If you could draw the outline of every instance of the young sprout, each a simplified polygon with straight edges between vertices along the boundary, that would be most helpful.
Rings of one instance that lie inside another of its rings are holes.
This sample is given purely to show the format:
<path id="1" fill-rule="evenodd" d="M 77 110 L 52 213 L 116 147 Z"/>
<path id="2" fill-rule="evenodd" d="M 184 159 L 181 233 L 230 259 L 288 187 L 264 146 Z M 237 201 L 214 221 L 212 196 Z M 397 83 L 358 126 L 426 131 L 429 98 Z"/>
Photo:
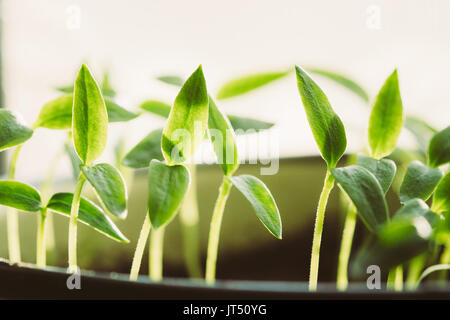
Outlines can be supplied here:
<path id="1" fill-rule="evenodd" d="M 379 204 L 385 205 L 384 195 L 390 187 L 393 181 L 396 171 L 396 164 L 390 159 L 381 159 L 390 154 L 394 149 L 402 127 L 402 105 L 398 82 L 397 71 L 395 70 L 385 82 L 376 99 L 370 116 L 368 136 L 370 151 L 370 158 L 359 154 L 356 161 L 358 165 L 372 173 L 378 181 L 383 193 L 375 192 L 378 197 Z M 347 213 L 345 220 L 338 265 L 337 286 L 339 290 L 346 290 L 348 283 L 348 265 L 356 223 L 357 207 L 353 204 Z M 377 226 L 383 223 L 389 218 L 387 210 L 374 208 L 373 212 L 368 216 L 364 211 L 371 206 L 364 206 L 364 204 L 359 204 L 363 211 L 359 212 L 362 219 L 373 233 L 376 230 Z M 340 183 L 339 179 L 362 179 L 356 172 L 352 172 L 344 168 L 344 172 L 350 175 L 347 177 L 341 176 L 338 168 L 335 177 Z M 348 193 L 348 188 L 352 188 L 351 182 L 345 187 L 347 180 L 341 180 L 343 189 Z M 353 203 L 362 200 L 361 196 L 355 195 L 352 199 Z M 377 214 L 379 215 L 379 219 L 375 219 Z M 359 187 L 363 188 L 364 184 Z"/>
<path id="2" fill-rule="evenodd" d="M 210 226 L 210 231 L 208 244 L 205 279 L 208 284 L 213 284 L 216 276 L 216 265 L 218 250 L 220 231 L 223 214 L 232 184 L 241 192 L 250 203 L 259 219 L 272 234 L 280 240 L 282 236 L 282 225 L 280 215 L 276 204 L 270 192 L 263 182 L 255 177 L 250 175 L 244 175 L 233 177 L 234 172 L 238 169 L 239 163 L 233 128 L 226 116 L 221 113 L 211 97 L 209 99 L 209 118 L 208 125 L 209 133 L 217 159 L 224 173 L 222 183 L 219 189 L 219 194 L 215 204 Z"/>
<path id="3" fill-rule="evenodd" d="M 68 247 L 69 263 L 69 272 L 73 273 L 77 272 L 77 224 L 80 207 L 82 189 L 87 180 L 96 191 L 103 204 L 111 214 L 124 218 L 126 214 L 126 188 L 120 172 L 111 165 L 104 163 L 93 165 L 94 161 L 103 153 L 107 141 L 108 119 L 107 109 L 100 89 L 86 65 L 82 64 L 74 85 L 72 119 L 72 125 L 73 141 L 76 153 L 81 161 L 81 167 L 71 204 Z"/>
<path id="4" fill-rule="evenodd" d="M 399 196 L 402 206 L 393 216 L 391 220 L 377 226 L 375 233 L 376 237 L 373 241 L 363 246 L 357 255 L 351 272 L 358 277 L 363 275 L 367 266 L 375 263 L 383 270 L 391 270 L 388 276 L 388 286 L 392 286 L 396 290 L 402 290 L 403 284 L 401 265 L 407 261 L 411 261 L 410 275 L 408 275 L 408 288 L 415 289 L 421 280 L 419 277 L 425 263 L 425 253 L 431 245 L 449 244 L 450 227 L 448 214 L 450 194 L 450 181 L 448 172 L 443 178 L 440 169 L 429 167 L 418 161 L 413 161 L 408 166 L 400 188 Z M 448 162 L 448 150 L 439 153 L 429 152 L 428 164 L 444 165 Z M 358 197 L 354 195 L 348 185 L 336 175 L 336 178 L 358 208 L 358 213 L 362 213 L 364 206 L 358 205 Z M 433 195 L 431 208 L 425 203 Z M 445 132 L 445 128 L 442 132 L 436 133 L 433 137 L 438 137 Z M 430 142 L 429 149 L 433 150 L 434 138 Z M 375 207 L 376 203 L 371 201 L 368 206 Z M 377 180 L 383 185 L 382 181 L 377 175 Z M 440 259 L 445 259 L 445 252 Z M 373 189 L 367 191 L 373 194 Z M 349 170 L 345 168 L 336 170 Z"/>
<path id="5" fill-rule="evenodd" d="M 334 178 L 330 170 L 334 168 L 345 151 L 346 145 L 346 138 L 344 126 L 339 118 L 334 112 L 325 94 L 303 69 L 297 66 L 295 67 L 299 91 L 313 135 L 323 158 L 327 164 L 327 170 L 322 191 L 319 200 L 317 211 L 315 224 L 311 259 L 309 283 L 309 290 L 314 291 L 317 289 L 320 249 L 325 213 L 328 198 L 334 184 Z"/>
<path id="6" fill-rule="evenodd" d="M 180 218 L 182 226 L 183 238 L 184 254 L 189 275 L 194 278 L 201 278 L 200 253 L 198 239 L 198 215 L 196 176 L 196 164 L 187 165 L 191 175 L 191 185 L 181 206 L 180 211 Z M 162 129 L 158 129 L 151 132 L 142 140 L 123 158 L 122 163 L 127 166 L 133 168 L 142 168 L 147 167 L 152 159 L 163 160 L 160 143 L 162 134 Z M 256 132 L 263 130 L 269 129 L 275 124 L 250 118 L 246 118 L 232 115 L 227 115 L 232 127 L 240 132 L 246 132 L 249 130 Z M 168 118 L 171 109 L 170 105 L 164 102 L 156 100 L 147 100 L 140 105 L 140 109 L 161 117 Z M 184 81 L 181 77 L 170 75 L 156 78 L 163 82 L 177 87 L 181 87 Z"/>
<path id="7" fill-rule="evenodd" d="M 149 273 L 152 280 L 157 281 L 162 278 L 163 240 L 165 227 L 175 216 L 187 192 L 190 182 L 190 174 L 184 163 L 191 158 L 203 139 L 208 123 L 208 95 L 201 65 L 185 82 L 178 94 L 168 116 L 166 124 L 161 134 L 157 131 L 148 136 L 125 157 L 124 162 L 126 164 L 142 162 L 142 156 L 146 156 L 143 150 L 161 137 L 160 144 L 163 158 L 165 163 L 155 159 L 150 161 L 149 172 L 148 211 L 138 241 L 132 264 L 130 275 L 131 280 L 137 279 L 144 249 L 151 228 L 154 227 L 151 233 L 149 259 Z M 153 148 L 148 148 L 155 151 L 155 158 L 161 155 Z"/>

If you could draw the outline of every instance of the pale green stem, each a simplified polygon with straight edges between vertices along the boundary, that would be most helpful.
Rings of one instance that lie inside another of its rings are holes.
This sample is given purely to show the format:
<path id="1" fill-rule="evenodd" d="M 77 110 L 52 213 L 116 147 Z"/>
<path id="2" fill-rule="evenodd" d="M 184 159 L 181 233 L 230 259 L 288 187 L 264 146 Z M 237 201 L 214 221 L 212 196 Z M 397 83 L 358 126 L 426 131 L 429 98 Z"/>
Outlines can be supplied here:
<path id="1" fill-rule="evenodd" d="M 7 227 L 8 241 L 9 259 L 11 264 L 20 263 L 21 259 L 20 245 L 19 230 L 19 222 L 18 213 L 16 209 L 8 207 L 6 213 L 7 211 Z M 16 167 L 19 154 L 22 146 L 20 145 L 15 148 L 10 161 L 8 178 L 13 181 L 15 178 Z"/>
<path id="2" fill-rule="evenodd" d="M 357 210 L 353 203 L 349 204 L 345 221 L 344 226 L 339 255 L 338 271 L 337 276 L 337 288 L 342 291 L 346 290 L 348 285 L 348 265 L 351 252 L 352 245 L 356 223 L 357 214 Z"/>
<path id="3" fill-rule="evenodd" d="M 69 229 L 68 249 L 68 253 L 69 259 L 68 258 L 69 266 L 69 273 L 75 273 L 78 271 L 77 262 L 77 225 L 79 206 L 81 195 L 82 189 L 84 184 L 86 180 L 83 174 L 80 172 L 76 186 L 73 198 L 71 209 Z"/>
<path id="4" fill-rule="evenodd" d="M 151 280 L 156 281 L 161 281 L 163 274 L 163 253 L 164 235 L 165 227 L 163 226 L 157 229 L 153 229 L 150 234 L 149 255 L 149 275 Z"/>
<path id="5" fill-rule="evenodd" d="M 183 234 L 183 245 L 185 261 L 188 273 L 191 278 L 201 278 L 202 274 L 200 262 L 199 233 L 198 225 L 199 217 L 197 199 L 196 164 L 191 164 L 188 168 L 191 174 L 191 184 L 181 207 L 179 215 Z"/>
<path id="6" fill-rule="evenodd" d="M 450 264 L 450 240 L 449 240 L 441 256 L 440 263 L 441 264 Z M 440 277 L 441 280 L 446 280 L 447 276 L 447 271 L 449 270 L 442 270 Z"/>
<path id="7" fill-rule="evenodd" d="M 135 252 L 132 263 L 132 265 L 130 273 L 130 280 L 134 280 L 133 281 L 137 280 L 142 260 L 143 255 L 147 240 L 149 236 L 151 225 L 150 219 L 148 214 L 147 213 L 140 233 Z"/>
<path id="8" fill-rule="evenodd" d="M 41 212 L 38 216 L 38 224 L 37 237 L 36 258 L 36 262 L 37 266 L 41 268 L 45 268 L 46 266 L 46 231 L 45 233 L 46 227 L 46 223 L 47 209 L 42 207 Z"/>
<path id="9" fill-rule="evenodd" d="M 398 265 L 390 270 L 388 276 L 387 284 L 387 288 L 390 290 L 401 291 L 403 290 L 403 267 L 402 265 Z"/>
<path id="10" fill-rule="evenodd" d="M 205 279 L 208 284 L 212 284 L 215 282 L 216 272 L 216 266 L 218 251 L 220 232 L 223 215 L 224 210 L 229 193 L 232 185 L 230 180 L 225 176 L 219 189 L 219 194 L 217 199 L 215 205 L 210 225 L 210 229 L 207 252 L 206 271 Z"/>
<path id="11" fill-rule="evenodd" d="M 319 266 L 320 250 L 322 235 L 325 213 L 326 208 L 329 195 L 334 185 L 334 178 L 331 174 L 329 170 L 327 170 L 322 191 L 320 195 L 316 216 L 313 239 L 311 260 L 309 280 L 309 290 L 313 291 L 317 290 L 317 286 Z"/>
<path id="12" fill-rule="evenodd" d="M 426 254 L 421 254 L 410 261 L 408 269 L 408 273 L 406 281 L 406 286 L 408 290 L 413 290 L 417 288 L 418 280 L 421 274 L 426 261 Z"/>

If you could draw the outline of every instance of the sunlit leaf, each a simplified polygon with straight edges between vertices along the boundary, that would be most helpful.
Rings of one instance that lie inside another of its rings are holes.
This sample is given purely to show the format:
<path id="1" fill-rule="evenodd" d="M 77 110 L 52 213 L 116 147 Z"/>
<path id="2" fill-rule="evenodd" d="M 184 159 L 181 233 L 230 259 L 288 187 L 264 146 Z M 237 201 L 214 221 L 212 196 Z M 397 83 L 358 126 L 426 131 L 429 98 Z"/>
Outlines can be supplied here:
<path id="1" fill-rule="evenodd" d="M 344 126 L 339 118 L 334 112 L 325 94 L 314 81 L 310 78 L 308 74 L 296 65 L 297 84 L 311 129 L 322 156 L 330 168 L 334 168 L 346 149 L 346 138 Z"/>
<path id="2" fill-rule="evenodd" d="M 428 153 L 428 165 L 431 167 L 437 167 L 450 162 L 450 125 L 447 128 L 434 134 L 429 144 Z"/>
<path id="3" fill-rule="evenodd" d="M 368 138 L 372 157 L 379 159 L 389 155 L 394 149 L 396 145 L 398 137 L 401 131 L 403 122 L 403 108 L 400 94 L 397 70 L 395 70 L 387 79 L 379 92 L 372 110 L 369 122 Z"/>
<path id="4" fill-rule="evenodd" d="M 282 224 L 280 214 L 278 208 L 272 195 L 266 185 L 262 181 L 251 175 L 242 175 L 229 178 L 234 186 L 239 190 L 250 203 L 259 219 L 263 224 L 273 235 L 279 239 L 282 239 Z"/>
<path id="5" fill-rule="evenodd" d="M 23 121 L 20 116 L 8 110 L 2 109 L 0 111 L 0 151 L 12 147 L 19 145 L 23 143 L 29 139 L 33 134 L 33 130 L 25 126 Z"/>
<path id="6" fill-rule="evenodd" d="M 24 183 L 12 180 L 0 180 L 0 205 L 12 207 L 22 211 L 35 212 L 40 210 L 41 206 L 41 197 L 39 193 L 35 188 Z"/>

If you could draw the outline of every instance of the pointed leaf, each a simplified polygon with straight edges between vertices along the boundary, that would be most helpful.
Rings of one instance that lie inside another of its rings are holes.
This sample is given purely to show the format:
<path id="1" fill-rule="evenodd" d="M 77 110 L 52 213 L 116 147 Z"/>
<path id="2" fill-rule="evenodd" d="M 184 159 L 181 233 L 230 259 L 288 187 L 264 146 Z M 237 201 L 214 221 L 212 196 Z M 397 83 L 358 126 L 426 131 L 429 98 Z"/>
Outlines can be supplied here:
<path id="1" fill-rule="evenodd" d="M 36 127 L 40 127 L 59 130 L 71 129 L 72 123 L 73 94 L 68 94 L 59 97 L 49 102 L 43 106 L 37 119 L 34 125 Z M 138 114 L 128 111 L 106 97 L 105 102 L 108 115 L 108 119 L 109 123 L 116 122 L 128 121 L 137 118 Z"/>
<path id="2" fill-rule="evenodd" d="M 239 165 L 236 143 L 233 129 L 227 117 L 221 113 L 211 97 L 209 99 L 209 119 L 208 123 L 210 136 L 213 147 L 217 157 L 217 160 L 226 176 L 230 176 L 238 169 Z"/>
<path id="3" fill-rule="evenodd" d="M 390 187 L 394 179 L 396 171 L 396 167 L 395 162 L 389 159 L 385 159 L 377 160 L 363 155 L 358 153 L 357 158 L 357 164 L 363 167 L 372 173 L 376 177 L 382 188 L 385 194 L 386 194 Z"/>
<path id="4" fill-rule="evenodd" d="M 0 151 L 12 147 L 19 145 L 23 143 L 29 139 L 33 134 L 33 130 L 25 126 L 23 121 L 20 116 L 8 110 L 2 109 L 0 111 Z"/>
<path id="5" fill-rule="evenodd" d="M 430 142 L 428 150 L 428 165 L 431 167 L 437 167 L 450 162 L 450 126 L 439 132 L 435 133 Z"/>
<path id="6" fill-rule="evenodd" d="M 111 214 L 123 219 L 126 217 L 127 201 L 127 194 L 124 179 L 118 170 L 112 166 L 106 163 L 101 163 L 92 167 L 82 166 L 81 169 L 83 173 L 91 185 L 93 186 L 104 205 Z"/>
<path id="7" fill-rule="evenodd" d="M 263 224 L 273 235 L 279 239 L 282 239 L 282 224 L 280 214 L 274 199 L 268 188 L 262 181 L 251 175 L 240 175 L 242 176 L 231 177 L 229 178 L 234 186 L 241 192 L 250 203 L 259 219 Z"/>
<path id="8" fill-rule="evenodd" d="M 111 220 L 99 207 L 89 200 L 81 196 L 78 216 L 78 220 L 88 225 L 101 233 L 114 240 L 124 243 L 128 243 L 129 241 L 120 231 L 117 227 Z M 73 193 L 57 193 L 52 196 L 47 205 L 48 209 L 60 214 L 70 217 L 71 207 L 73 199 Z"/>
<path id="9" fill-rule="evenodd" d="M 250 118 L 241 117 L 232 115 L 227 115 L 228 118 L 236 134 L 242 134 L 246 131 L 249 130 L 253 130 L 257 132 L 264 130 L 269 129 L 274 126 L 274 123 L 267 122 L 254 119 Z M 241 130 L 244 131 L 244 132 L 240 132 Z"/>
<path id="10" fill-rule="evenodd" d="M 448 171 L 440 181 L 437 186 L 433 195 L 432 210 L 437 213 L 448 213 L 450 216 L 450 171 Z"/>
<path id="11" fill-rule="evenodd" d="M 321 69 L 314 69 L 308 68 L 307 70 L 311 73 L 317 74 L 323 76 L 332 80 L 348 89 L 353 92 L 366 102 L 369 102 L 369 97 L 367 93 L 359 84 L 345 76 L 344 75 L 329 71 Z"/>
<path id="12" fill-rule="evenodd" d="M 273 72 L 261 73 L 253 74 L 242 77 L 229 81 L 222 86 L 219 90 L 217 96 L 217 100 L 224 99 L 234 97 L 248 92 L 261 87 L 270 83 L 274 81 L 284 77 L 290 73 L 290 69 L 289 71 Z"/>
<path id="13" fill-rule="evenodd" d="M 162 129 L 158 129 L 153 131 L 137 144 L 133 149 L 129 151 L 123 159 L 122 162 L 123 165 L 133 168 L 144 168 L 149 166 L 151 160 L 156 159 L 161 161 L 164 160 L 161 149 L 161 145 Z"/>
<path id="14" fill-rule="evenodd" d="M 152 226 L 156 229 L 169 223 L 177 212 L 184 198 L 190 183 L 190 174 L 187 168 L 182 165 L 169 166 L 157 160 L 152 160 L 149 167 L 149 173 L 148 177 L 149 181 L 148 198 L 148 211 Z"/>
<path id="15" fill-rule="evenodd" d="M 39 192 L 35 188 L 31 186 L 17 181 L 11 180 L 0 180 L 0 205 L 2 205 L 15 208 L 19 210 L 31 212 L 35 212 L 41 210 L 41 198 Z"/>
<path id="16" fill-rule="evenodd" d="M 189 78 L 184 84 L 176 98 L 163 131 L 162 142 L 161 142 L 163 154 L 166 160 L 170 164 L 177 164 L 182 163 L 194 155 L 197 148 L 203 140 L 208 124 L 208 110 L 209 106 L 206 85 L 201 65 Z"/>
<path id="17" fill-rule="evenodd" d="M 432 194 L 442 176 L 442 174 L 440 170 L 436 168 L 431 168 L 425 165 L 419 161 L 415 160 L 408 165 L 403 181 L 400 188 L 399 198 L 402 203 L 414 198 L 419 198 L 426 201 Z"/>
<path id="18" fill-rule="evenodd" d="M 157 77 L 158 80 L 167 84 L 168 84 L 180 87 L 183 85 L 184 81 L 184 79 L 178 76 L 174 75 L 164 75 L 166 76 L 161 76 Z"/>
<path id="19" fill-rule="evenodd" d="M 168 104 L 164 102 L 155 100 L 149 100 L 144 102 L 140 105 L 140 109 L 147 111 L 165 118 L 168 118 L 169 114 L 170 114 L 171 106 Z"/>
<path id="20" fill-rule="evenodd" d="M 73 95 L 74 94 L 70 93 L 59 97 L 45 104 L 41 109 L 37 119 L 34 125 L 36 127 L 41 127 L 51 129 L 70 129 L 72 124 L 72 117 Z"/>
<path id="21" fill-rule="evenodd" d="M 402 114 L 403 110 L 399 87 L 397 69 L 386 80 L 377 97 L 370 116 L 368 136 L 371 153 L 371 156 L 377 159 L 380 159 L 390 154 L 396 146 L 397 140 L 402 128 L 403 118 Z"/>
<path id="22" fill-rule="evenodd" d="M 78 155 L 84 164 L 88 165 L 102 154 L 106 145 L 108 124 L 108 116 L 104 100 L 98 85 L 92 76 L 88 68 L 83 64 L 75 81 L 72 128 L 75 149 Z"/>
<path id="23" fill-rule="evenodd" d="M 377 178 L 369 171 L 363 167 L 358 165 L 353 165 L 346 167 L 331 169 L 333 175 L 342 188 L 350 198 L 357 209 L 359 215 L 370 231 L 374 232 L 382 225 L 389 220 L 389 213 L 383 190 Z"/>
<path id="24" fill-rule="evenodd" d="M 325 94 L 315 82 L 310 78 L 308 74 L 296 65 L 296 71 L 298 88 L 314 138 L 324 159 L 330 168 L 334 168 L 346 149 L 346 138 L 344 126 L 339 118 L 334 112 Z"/>
<path id="25" fill-rule="evenodd" d="M 421 119 L 414 117 L 406 116 L 405 123 L 404 125 L 406 129 L 412 133 L 417 141 L 422 151 L 426 152 L 430 141 L 432 136 L 438 131 Z"/>

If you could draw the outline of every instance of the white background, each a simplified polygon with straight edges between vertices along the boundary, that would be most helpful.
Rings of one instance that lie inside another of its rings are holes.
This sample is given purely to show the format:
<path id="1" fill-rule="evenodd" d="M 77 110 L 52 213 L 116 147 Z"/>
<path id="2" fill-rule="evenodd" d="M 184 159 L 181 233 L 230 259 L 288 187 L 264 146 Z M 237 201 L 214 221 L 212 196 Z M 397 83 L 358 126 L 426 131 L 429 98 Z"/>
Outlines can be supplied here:
<path id="1" fill-rule="evenodd" d="M 185 77 L 202 63 L 210 92 L 215 92 L 226 80 L 246 73 L 290 68 L 295 64 L 325 68 L 341 72 L 360 82 L 373 97 L 393 68 L 398 68 L 405 111 L 421 117 L 440 129 L 450 123 L 450 1 L 442 0 L 387 0 L 255 1 L 231 0 L 223 1 L 201 0 L 180 1 L 34 0 L 4 0 L 1 12 L 3 23 L 3 54 L 6 107 L 19 111 L 30 125 L 35 119 L 41 106 L 58 95 L 53 87 L 68 85 L 73 81 L 80 63 L 87 62 L 98 78 L 106 68 L 111 70 L 112 83 L 119 93 L 118 101 L 131 110 L 146 98 L 156 98 L 171 102 L 177 89 L 156 82 L 153 77 L 167 73 L 175 73 Z M 262 90 L 219 104 L 227 112 L 276 122 L 279 134 L 281 156 L 291 156 L 316 153 L 316 148 L 308 127 L 296 87 L 295 76 L 291 76 Z M 317 78 L 345 125 L 349 136 L 349 148 L 354 151 L 364 143 L 368 112 L 361 100 L 327 80 Z M 39 179 L 52 157 L 61 147 L 64 134 L 40 129 L 24 147 L 19 163 L 18 178 Z M 108 155 L 116 137 L 124 130 L 128 133 L 130 147 L 152 129 L 162 125 L 162 120 L 148 116 L 122 127 L 115 125 L 111 130 Z M 73 14 L 78 8 L 81 12 L 79 29 L 69 28 Z M 70 175 L 68 164 L 64 162 L 58 170 L 60 174 Z M 379 26 L 373 11 L 379 10 Z M 405 134 L 401 141 L 409 143 Z"/>

